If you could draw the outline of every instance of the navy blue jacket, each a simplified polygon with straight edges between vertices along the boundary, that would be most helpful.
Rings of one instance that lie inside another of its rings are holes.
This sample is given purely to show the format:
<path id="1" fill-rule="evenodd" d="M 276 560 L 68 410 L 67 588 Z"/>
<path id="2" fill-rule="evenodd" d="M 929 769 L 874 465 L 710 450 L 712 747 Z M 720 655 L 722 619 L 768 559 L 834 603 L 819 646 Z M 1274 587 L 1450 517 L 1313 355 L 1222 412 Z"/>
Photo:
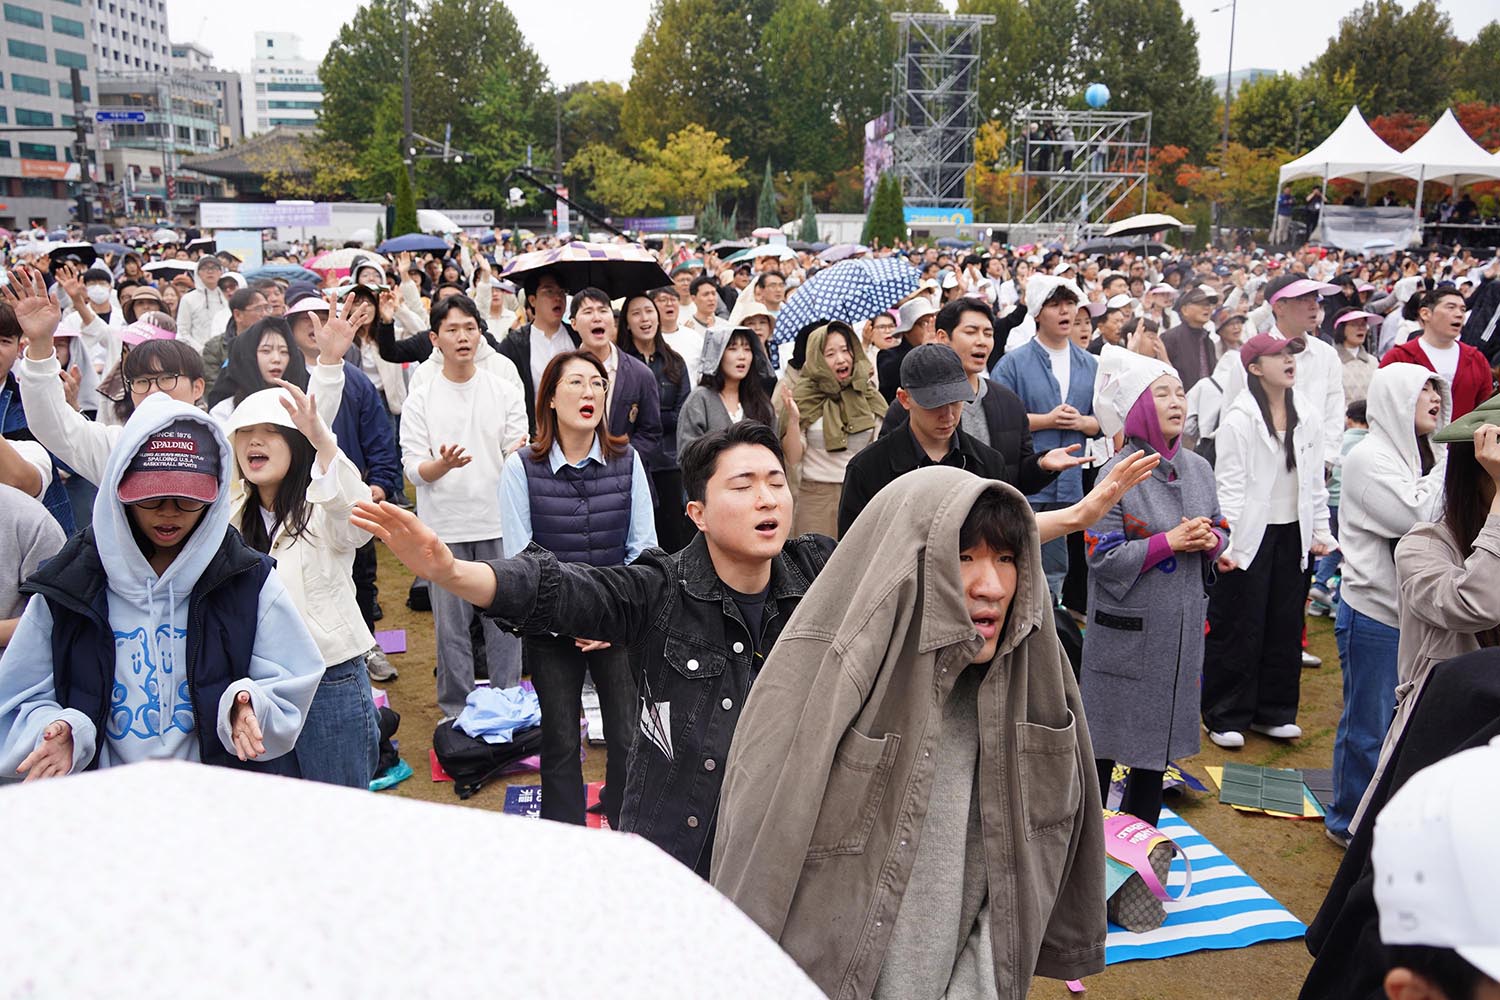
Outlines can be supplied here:
<path id="1" fill-rule="evenodd" d="M 380 395 L 363 371 L 346 360 L 344 364 L 344 387 L 340 407 L 332 428 L 340 449 L 356 467 L 367 484 L 378 486 L 391 498 L 401 491 L 403 483 L 393 429 Z"/>
<path id="2" fill-rule="evenodd" d="M 208 764 L 300 777 L 294 752 L 268 761 L 241 761 L 222 746 L 215 728 L 221 697 L 232 683 L 247 677 L 256 637 L 259 595 L 274 566 L 272 559 L 250 548 L 233 528 L 229 528 L 216 554 L 200 576 L 190 596 L 188 618 L 187 671 L 201 761 Z M 76 535 L 21 587 L 23 593 L 43 595 L 53 620 L 52 649 L 54 684 L 59 705 L 88 715 L 101 735 L 106 732 L 115 678 L 116 647 L 108 615 L 107 579 L 91 527 Z M 97 768 L 97 752 L 85 769 Z"/>
<path id="3" fill-rule="evenodd" d="M 523 460 L 528 482 L 533 542 L 555 554 L 562 562 L 580 562 L 595 566 L 617 566 L 625 564 L 631 511 L 634 453 L 628 446 L 622 455 L 609 459 L 602 466 L 590 460 L 581 468 L 567 463 L 553 473 L 548 456 L 536 460 L 528 453 Z"/>
<path id="4" fill-rule="evenodd" d="M 611 434 L 627 436 L 633 448 L 641 455 L 644 468 L 648 470 L 662 468 L 662 426 L 657 378 L 645 363 L 623 351 L 619 351 L 614 390 L 609 405 L 609 430 Z"/>

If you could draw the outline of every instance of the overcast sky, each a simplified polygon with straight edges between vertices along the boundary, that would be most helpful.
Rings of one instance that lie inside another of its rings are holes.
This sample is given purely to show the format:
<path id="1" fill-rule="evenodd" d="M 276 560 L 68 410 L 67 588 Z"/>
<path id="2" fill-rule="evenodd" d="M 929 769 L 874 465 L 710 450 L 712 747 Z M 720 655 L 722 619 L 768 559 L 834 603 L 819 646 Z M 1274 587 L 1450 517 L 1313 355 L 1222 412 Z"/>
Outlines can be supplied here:
<path id="1" fill-rule="evenodd" d="M 506 0 L 525 35 L 560 85 L 595 78 L 628 83 L 633 49 L 647 21 L 651 0 Z M 356 0 L 332 0 L 310 5 L 303 0 L 257 0 L 253 3 L 204 4 L 196 0 L 167 0 L 171 41 L 195 41 L 212 51 L 219 66 L 248 69 L 256 29 L 300 32 L 305 57 L 319 60 L 341 25 L 360 7 Z M 1234 41 L 1234 67 L 1295 71 L 1319 55 L 1343 15 L 1360 6 L 1353 0 L 1247 0 L 1239 4 Z M 1198 24 L 1200 66 L 1206 75 L 1224 72 L 1229 54 L 1230 0 L 1182 0 L 1183 9 Z M 1472 39 L 1480 27 L 1498 15 L 1494 0 L 1439 0 L 1460 39 Z M 1416 0 L 1401 0 L 1403 7 L 1411 7 Z"/>

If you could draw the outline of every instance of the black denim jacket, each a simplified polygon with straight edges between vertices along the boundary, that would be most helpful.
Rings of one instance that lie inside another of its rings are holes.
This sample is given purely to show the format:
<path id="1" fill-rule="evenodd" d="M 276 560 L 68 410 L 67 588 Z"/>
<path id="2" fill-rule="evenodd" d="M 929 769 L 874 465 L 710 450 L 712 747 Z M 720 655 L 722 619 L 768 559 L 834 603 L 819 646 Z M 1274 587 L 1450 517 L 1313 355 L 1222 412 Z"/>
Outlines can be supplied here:
<path id="1" fill-rule="evenodd" d="M 641 735 L 632 751 L 620 827 L 644 837 L 706 876 L 723 772 L 734 730 L 759 663 L 752 663 L 753 644 L 740 611 L 714 570 L 703 535 L 675 555 L 651 548 L 632 565 L 600 568 L 560 561 L 534 543 L 513 559 L 488 562 L 497 576 L 496 599 L 485 612 L 505 626 L 523 634 L 583 635 L 628 647 L 638 686 L 641 706 Z M 807 535 L 788 540 L 773 563 L 759 646 L 768 652 L 832 550 L 834 542 L 823 536 Z"/>

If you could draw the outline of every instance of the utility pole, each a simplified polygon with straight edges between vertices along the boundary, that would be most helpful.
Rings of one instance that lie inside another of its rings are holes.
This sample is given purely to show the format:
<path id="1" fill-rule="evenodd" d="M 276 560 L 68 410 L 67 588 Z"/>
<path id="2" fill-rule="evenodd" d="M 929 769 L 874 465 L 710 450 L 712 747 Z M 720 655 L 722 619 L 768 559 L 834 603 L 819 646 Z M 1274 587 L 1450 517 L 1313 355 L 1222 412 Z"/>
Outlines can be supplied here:
<path id="1" fill-rule="evenodd" d="M 555 93 L 555 137 L 554 164 L 555 184 L 562 185 L 562 144 L 561 121 L 561 108 L 562 104 L 561 91 Z"/>
<path id="2" fill-rule="evenodd" d="M 70 71 L 70 81 L 72 90 L 75 125 L 74 159 L 80 170 L 76 201 L 76 216 L 80 225 L 86 225 L 92 222 L 92 188 L 87 141 L 87 113 L 82 93 L 81 75 L 79 69 L 73 67 Z"/>
<path id="3" fill-rule="evenodd" d="M 1230 108 L 1232 88 L 1233 47 L 1237 14 L 1237 0 L 1231 0 L 1231 29 L 1229 41 L 1224 104 L 1224 121 L 1222 142 L 1223 146 L 1223 158 L 1227 161 L 1230 130 Z"/>
<path id="4" fill-rule="evenodd" d="M 401 9 L 403 54 L 402 59 L 403 111 L 403 145 L 401 153 L 410 188 L 415 196 L 414 155 L 410 69 L 409 36 L 410 32 L 408 6 L 407 0 L 402 0 Z"/>

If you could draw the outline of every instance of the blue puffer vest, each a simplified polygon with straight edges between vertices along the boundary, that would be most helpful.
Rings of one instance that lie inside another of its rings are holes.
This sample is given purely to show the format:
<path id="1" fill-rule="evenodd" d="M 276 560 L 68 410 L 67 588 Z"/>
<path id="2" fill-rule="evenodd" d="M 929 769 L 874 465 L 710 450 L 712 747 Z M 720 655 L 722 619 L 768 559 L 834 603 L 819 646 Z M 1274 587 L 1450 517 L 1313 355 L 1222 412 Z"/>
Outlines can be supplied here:
<path id="1" fill-rule="evenodd" d="M 601 464 L 591 461 L 581 468 L 566 464 L 553 473 L 548 455 L 534 461 L 529 454 L 522 456 L 528 479 L 533 542 L 553 553 L 560 561 L 584 563 L 599 567 L 624 565 L 630 521 L 634 451 L 627 446 L 623 454 Z"/>
<path id="2" fill-rule="evenodd" d="M 215 726 L 221 697 L 232 682 L 247 677 L 256 635 L 260 593 L 275 564 L 270 558 L 251 549 L 232 527 L 191 592 L 188 615 L 187 670 L 201 761 L 209 764 L 300 777 L 295 754 L 289 753 L 271 760 L 242 762 L 223 747 Z M 115 682 L 115 640 L 108 618 L 107 579 L 91 526 L 68 541 L 63 548 L 21 587 L 23 592 L 43 595 L 53 618 L 52 647 L 54 682 L 58 703 L 87 715 L 94 723 L 102 745 Z M 86 769 L 97 768 L 97 753 Z"/>
<path id="3" fill-rule="evenodd" d="M 0 436 L 13 441 L 23 440 L 34 441 L 34 437 L 27 427 L 23 403 L 14 374 L 7 374 L 0 386 Z M 71 536 L 76 528 L 72 507 L 63 482 L 58 475 L 59 471 L 72 471 L 52 457 L 53 472 L 52 480 L 40 499 L 66 533 Z"/>

